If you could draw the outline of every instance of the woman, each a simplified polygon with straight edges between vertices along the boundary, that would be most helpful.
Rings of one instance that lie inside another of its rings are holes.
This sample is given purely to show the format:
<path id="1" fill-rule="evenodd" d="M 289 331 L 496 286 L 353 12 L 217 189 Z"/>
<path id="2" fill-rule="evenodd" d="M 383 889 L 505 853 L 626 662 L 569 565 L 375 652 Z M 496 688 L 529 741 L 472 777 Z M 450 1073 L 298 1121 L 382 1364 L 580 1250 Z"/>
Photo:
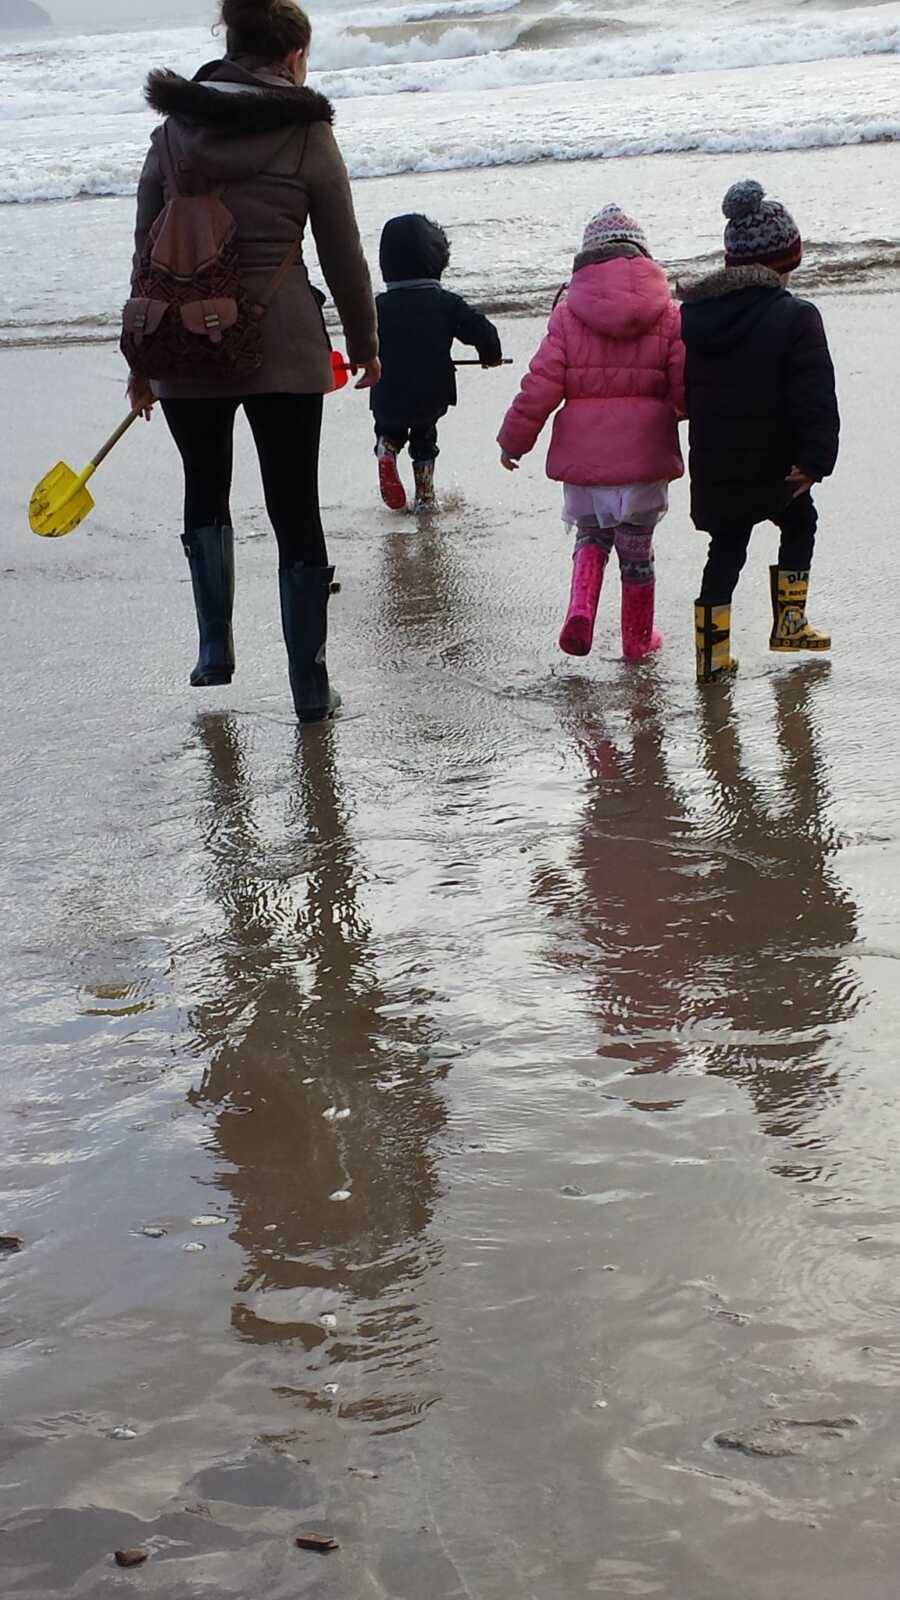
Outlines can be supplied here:
<path id="1" fill-rule="evenodd" d="M 185 468 L 184 546 L 190 565 L 201 649 L 190 683 L 199 686 L 230 683 L 235 664 L 231 622 L 234 584 L 233 537 L 229 504 L 235 411 L 243 405 L 254 436 L 269 514 L 278 542 L 281 609 L 295 709 L 301 722 L 330 717 L 341 699 L 329 685 L 325 656 L 328 601 L 333 581 L 319 512 L 318 462 L 323 396 L 334 387 L 327 332 L 298 247 L 309 220 L 325 277 L 343 323 L 351 366 L 364 369 L 358 387 L 369 388 L 380 378 L 374 301 L 352 205 L 347 172 L 334 138 L 329 101 L 305 87 L 312 27 L 296 0 L 223 0 L 221 16 L 227 31 L 226 57 L 202 68 L 192 81 L 158 70 L 148 79 L 147 100 L 168 122 L 154 133 L 138 189 L 135 272 L 140 268 L 151 227 L 172 195 L 165 174 L 177 172 L 180 192 L 219 192 L 236 222 L 240 275 L 250 294 L 264 304 L 282 263 L 288 262 L 262 319 L 263 362 L 250 375 L 219 386 L 183 381 L 148 384 L 134 373 L 128 389 L 133 403 L 150 407 L 158 397 Z"/>

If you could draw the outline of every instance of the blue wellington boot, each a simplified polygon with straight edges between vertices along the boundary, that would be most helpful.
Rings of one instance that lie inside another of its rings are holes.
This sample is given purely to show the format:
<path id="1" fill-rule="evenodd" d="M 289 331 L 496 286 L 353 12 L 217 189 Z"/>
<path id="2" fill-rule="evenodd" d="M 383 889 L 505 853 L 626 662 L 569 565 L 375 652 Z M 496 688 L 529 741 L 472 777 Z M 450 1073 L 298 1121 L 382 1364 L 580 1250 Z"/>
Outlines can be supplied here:
<path id="1" fill-rule="evenodd" d="M 333 584 L 334 567 L 313 567 L 296 563 L 279 569 L 279 584 L 283 630 L 289 664 L 290 683 L 297 717 L 300 722 L 311 722 L 330 718 L 341 703 L 341 696 L 330 686 L 326 662 L 327 609 L 330 596 L 339 586 Z"/>
<path id="2" fill-rule="evenodd" d="M 194 687 L 221 685 L 231 683 L 235 665 L 232 623 L 234 591 L 234 537 L 232 527 L 212 525 L 193 530 L 181 538 L 189 564 L 199 632 L 199 657 L 189 680 Z"/>

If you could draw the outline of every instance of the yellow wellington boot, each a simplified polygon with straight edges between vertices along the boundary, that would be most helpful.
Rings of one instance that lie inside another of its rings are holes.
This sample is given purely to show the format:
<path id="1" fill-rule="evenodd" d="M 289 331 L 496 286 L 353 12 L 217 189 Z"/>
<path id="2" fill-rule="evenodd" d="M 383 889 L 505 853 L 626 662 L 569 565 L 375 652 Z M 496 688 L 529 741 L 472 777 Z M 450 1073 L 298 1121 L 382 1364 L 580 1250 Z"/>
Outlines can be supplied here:
<path id="1" fill-rule="evenodd" d="M 695 605 L 695 623 L 697 670 L 697 682 L 709 683 L 738 671 L 738 661 L 730 655 L 731 605 L 712 605 L 697 601 Z"/>
<path id="2" fill-rule="evenodd" d="M 828 651 L 831 647 L 831 636 L 811 628 L 806 616 L 806 606 L 809 583 L 809 572 L 784 571 L 776 567 L 770 567 L 770 576 L 773 618 L 773 627 L 770 639 L 770 649 L 777 652 Z"/>

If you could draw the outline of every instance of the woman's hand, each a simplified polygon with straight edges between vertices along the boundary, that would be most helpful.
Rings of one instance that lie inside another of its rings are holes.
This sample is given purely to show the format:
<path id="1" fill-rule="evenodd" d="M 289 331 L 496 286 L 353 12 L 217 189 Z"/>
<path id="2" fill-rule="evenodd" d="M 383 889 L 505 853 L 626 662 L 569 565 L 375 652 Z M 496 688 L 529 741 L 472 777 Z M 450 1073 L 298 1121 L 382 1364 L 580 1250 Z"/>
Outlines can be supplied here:
<path id="1" fill-rule="evenodd" d="M 380 358 L 376 357 L 371 360 L 362 364 L 362 375 L 354 387 L 357 389 L 366 389 L 373 388 L 381 380 L 382 368 Z M 350 372 L 355 376 L 360 369 L 360 363 L 350 363 Z"/>
<path id="2" fill-rule="evenodd" d="M 149 384 L 146 379 L 137 374 L 132 373 L 129 378 L 127 389 L 127 395 L 133 410 L 140 407 L 145 421 L 150 421 L 153 407 L 156 403 L 156 399 Z"/>
<path id="3" fill-rule="evenodd" d="M 795 499 L 810 491 L 815 481 L 799 465 L 793 465 L 785 481 L 792 492 L 792 499 Z"/>
<path id="4" fill-rule="evenodd" d="M 503 467 L 508 471 L 512 472 L 518 469 L 520 464 L 517 458 L 510 456 L 505 450 L 501 450 L 500 460 Z"/>

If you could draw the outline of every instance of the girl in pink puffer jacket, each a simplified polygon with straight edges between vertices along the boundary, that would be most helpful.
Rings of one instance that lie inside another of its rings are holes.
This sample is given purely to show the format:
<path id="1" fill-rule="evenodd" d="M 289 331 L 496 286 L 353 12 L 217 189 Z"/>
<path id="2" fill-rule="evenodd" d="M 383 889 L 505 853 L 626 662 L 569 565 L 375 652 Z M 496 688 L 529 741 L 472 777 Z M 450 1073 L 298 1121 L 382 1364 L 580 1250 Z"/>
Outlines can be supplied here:
<path id="1" fill-rule="evenodd" d="M 619 558 L 622 583 L 622 640 L 625 659 L 638 660 L 660 647 L 661 637 L 654 629 L 653 530 L 668 508 L 668 483 L 684 474 L 676 424 L 684 414 L 684 352 L 680 335 L 680 317 L 662 268 L 652 259 L 641 227 L 616 206 L 608 205 L 588 224 L 567 292 L 552 314 L 546 335 L 497 436 L 503 465 L 510 471 L 532 449 L 549 415 L 556 411 L 547 465 L 547 476 L 564 483 L 564 522 L 576 529 L 571 596 L 559 643 L 563 652 L 585 656 L 591 649 L 596 611 L 606 565 L 614 545 Z"/>

